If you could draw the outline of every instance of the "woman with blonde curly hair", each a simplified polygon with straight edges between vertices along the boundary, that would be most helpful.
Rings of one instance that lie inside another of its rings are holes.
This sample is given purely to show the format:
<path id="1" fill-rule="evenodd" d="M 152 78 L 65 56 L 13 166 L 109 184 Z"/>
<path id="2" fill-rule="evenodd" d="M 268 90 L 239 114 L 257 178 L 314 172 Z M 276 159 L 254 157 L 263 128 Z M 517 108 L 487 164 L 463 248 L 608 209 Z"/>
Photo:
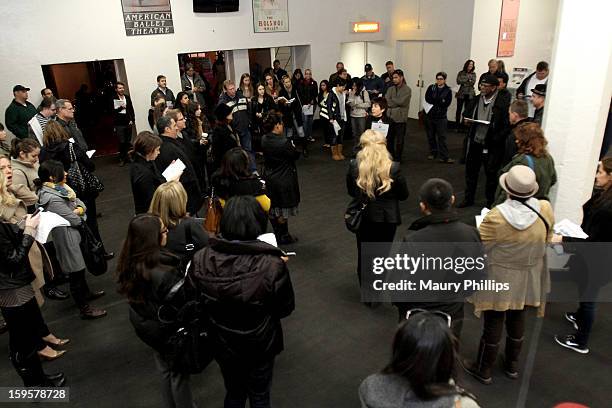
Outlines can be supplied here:
<path id="1" fill-rule="evenodd" d="M 356 201 L 366 204 L 366 208 L 359 230 L 356 234 L 358 251 L 358 277 L 361 284 L 361 242 L 389 242 L 393 241 L 397 226 L 401 223 L 399 201 L 406 200 L 409 194 L 406 181 L 401 172 L 400 164 L 393 161 L 387 149 L 385 136 L 380 133 L 369 129 L 362 134 L 360 140 L 360 150 L 357 154 L 356 159 L 350 161 L 349 168 L 346 179 L 348 193 Z"/>
<path id="2" fill-rule="evenodd" d="M 507 165 L 500 171 L 500 175 L 506 173 L 513 167 L 517 165 L 524 165 L 530 167 L 535 173 L 539 189 L 534 197 L 538 199 L 549 200 L 548 195 L 551 188 L 557 181 L 557 177 L 553 157 L 547 152 L 547 140 L 544 135 L 543 131 L 539 125 L 535 123 L 527 123 L 517 126 L 513 131 L 517 148 L 517 153 Z M 502 203 L 506 200 L 507 194 L 498 185 L 493 207 Z"/>

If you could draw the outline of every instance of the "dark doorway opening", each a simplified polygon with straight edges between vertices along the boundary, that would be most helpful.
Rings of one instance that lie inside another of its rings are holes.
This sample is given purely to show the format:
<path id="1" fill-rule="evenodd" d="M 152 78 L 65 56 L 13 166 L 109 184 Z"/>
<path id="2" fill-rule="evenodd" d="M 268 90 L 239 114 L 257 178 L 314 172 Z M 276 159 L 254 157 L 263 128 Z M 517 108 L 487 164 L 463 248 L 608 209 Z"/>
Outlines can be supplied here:
<path id="1" fill-rule="evenodd" d="M 187 64 L 192 64 L 196 73 L 200 75 L 205 83 L 205 90 L 202 94 L 205 106 L 203 108 L 207 115 L 210 116 L 216 105 L 220 94 L 222 90 L 223 82 L 226 78 L 226 63 L 224 51 L 208 51 L 204 52 L 197 52 L 181 54 L 178 55 L 179 68 L 181 79 L 181 91 L 187 90 L 183 85 L 183 80 Z"/>
<path id="2" fill-rule="evenodd" d="M 69 99 L 75 107 L 75 120 L 83 133 L 91 149 L 96 149 L 96 156 L 116 154 L 118 150 L 118 142 L 113 135 L 113 122 L 111 109 L 114 87 L 117 81 L 125 83 L 126 93 L 130 92 L 125 72 L 124 61 L 120 60 L 109 60 L 43 65 L 42 69 L 46 87 L 51 88 L 58 99 Z"/>

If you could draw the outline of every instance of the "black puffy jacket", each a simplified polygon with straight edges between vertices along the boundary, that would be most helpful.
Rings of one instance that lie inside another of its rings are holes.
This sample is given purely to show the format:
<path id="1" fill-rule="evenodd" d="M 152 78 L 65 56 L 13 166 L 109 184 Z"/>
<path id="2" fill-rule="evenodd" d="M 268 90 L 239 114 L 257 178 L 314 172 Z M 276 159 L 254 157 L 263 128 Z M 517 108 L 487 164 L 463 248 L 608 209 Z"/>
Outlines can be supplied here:
<path id="1" fill-rule="evenodd" d="M 189 281 L 204 301 L 207 316 L 212 324 L 211 332 L 217 359 L 259 362 L 268 360 L 282 351 L 284 346 L 280 319 L 290 315 L 294 309 L 294 294 L 287 265 L 281 258 L 283 253 L 280 249 L 261 241 L 228 241 L 221 238 L 211 238 L 208 246 L 197 252 L 194 256 L 191 270 L 188 275 Z"/>

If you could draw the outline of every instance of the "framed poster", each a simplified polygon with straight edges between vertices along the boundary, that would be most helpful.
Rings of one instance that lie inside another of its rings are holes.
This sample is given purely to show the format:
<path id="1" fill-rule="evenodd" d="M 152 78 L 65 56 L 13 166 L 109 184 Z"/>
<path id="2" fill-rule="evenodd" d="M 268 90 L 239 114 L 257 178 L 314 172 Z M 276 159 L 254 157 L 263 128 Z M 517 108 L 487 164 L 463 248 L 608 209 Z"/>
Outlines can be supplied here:
<path id="1" fill-rule="evenodd" d="M 253 10 L 254 33 L 277 32 L 289 32 L 288 5 L 288 0 L 252 0 Z"/>
<path id="2" fill-rule="evenodd" d="M 174 32 L 170 0 L 121 0 L 122 4 L 125 28 L 127 36 L 151 35 L 160 34 L 172 34 Z"/>
<path id="3" fill-rule="evenodd" d="M 497 52 L 497 57 L 510 57 L 514 55 L 517 28 L 519 11 L 520 4 L 520 0 L 502 0 L 502 8 L 501 12 L 499 32 Z"/>

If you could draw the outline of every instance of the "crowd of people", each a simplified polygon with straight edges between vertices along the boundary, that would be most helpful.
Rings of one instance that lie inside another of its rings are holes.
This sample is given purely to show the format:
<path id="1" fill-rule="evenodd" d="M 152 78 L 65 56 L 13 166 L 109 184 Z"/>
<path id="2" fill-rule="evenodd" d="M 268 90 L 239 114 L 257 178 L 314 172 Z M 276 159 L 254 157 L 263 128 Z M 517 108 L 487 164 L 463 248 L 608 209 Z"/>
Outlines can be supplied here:
<path id="1" fill-rule="evenodd" d="M 177 330 L 187 327 L 179 312 L 194 306 L 212 356 L 220 366 L 226 388 L 225 407 L 269 407 L 274 359 L 284 348 L 281 320 L 291 314 L 296 304 L 288 267 L 290 254 L 279 247 L 299 241 L 289 230 L 289 219 L 298 214 L 301 200 L 296 161 L 307 157 L 316 119 L 322 131 L 324 148 L 330 148 L 332 160 L 341 161 L 350 156 L 345 182 L 352 204 L 361 207 L 363 216 L 356 230 L 358 283 L 363 281 L 362 243 L 393 241 L 401 221 L 400 205 L 410 194 L 401 168 L 411 95 L 402 70 L 388 60 L 384 75 L 376 75 L 371 64 L 365 64 L 363 77 L 351 77 L 340 61 L 328 80 L 314 81 L 311 69 L 296 69 L 291 76 L 275 61 L 256 84 L 246 72 L 238 83 L 226 79 L 215 107 L 203 95 L 207 85 L 189 63 L 181 80 L 182 90 L 175 95 L 159 74 L 147 118 L 152 129 L 131 137 L 136 115 L 124 83 L 116 82 L 111 106 L 121 165 L 129 164 L 135 215 L 129 223 L 115 274 L 120 293 L 130 302 L 130 320 L 139 338 L 155 351 L 155 364 L 163 381 L 162 394 L 167 407 L 190 407 L 194 404 L 188 377 L 198 370 L 177 358 Z M 475 293 L 466 299 L 483 318 L 483 332 L 475 361 L 460 361 L 465 371 L 484 384 L 493 383 L 492 366 L 499 352 L 505 321 L 504 373 L 511 378 L 519 378 L 519 357 L 524 337 L 526 308 L 534 307 L 542 317 L 548 289 L 545 244 L 565 239 L 553 234 L 554 216 L 548 194 L 558 179 L 541 125 L 549 67 L 542 61 L 512 96 L 507 89 L 508 76 L 501 61 L 491 60 L 477 82 L 475 62 L 469 59 L 458 73 L 456 93 L 446 84 L 447 74 L 439 71 L 425 93 L 423 107 L 429 152 L 427 159 L 452 164 L 446 143 L 448 106 L 457 99 L 456 130 L 466 132 L 461 162 L 465 163 L 465 195 L 459 204 L 451 184 L 439 178 L 425 180 L 418 193 L 421 216 L 408 227 L 404 242 L 452 242 L 483 243 L 491 262 L 489 277 L 513 277 L 512 292 L 492 298 Z M 91 303 L 105 292 L 90 290 L 86 277 L 90 248 L 83 244 L 86 236 L 98 243 L 105 261 L 115 256 L 106 250 L 98 228 L 96 198 L 104 187 L 96 175 L 86 139 L 75 122 L 72 102 L 55 98 L 50 88 L 42 91 L 43 100 L 37 109 L 27 100 L 29 89 L 19 84 L 13 88 L 15 98 L 6 111 L 7 128 L 16 136 L 10 144 L 0 123 L 0 249 L 9 269 L 0 273 L 0 308 L 10 335 L 10 358 L 25 386 L 62 386 L 66 381 L 64 374 L 45 374 L 38 358 L 55 359 L 61 357 L 69 340 L 56 337 L 45 324 L 40 309 L 45 299 L 73 299 L 83 319 L 98 319 L 108 314 Z M 392 359 L 382 371 L 365 379 L 358 390 L 363 407 L 404 406 L 409 400 L 428 406 L 477 406 L 476 398 L 456 384 L 456 366 L 464 313 L 464 302 L 412 303 L 396 303 L 400 324 L 394 337 Z M 612 157 L 599 162 L 594 195 L 585 205 L 582 227 L 592 242 L 609 242 L 612 211 Z M 577 332 L 555 337 L 558 345 L 586 354 L 597 303 L 583 300 L 578 310 L 565 315 Z M 477 228 L 461 223 L 455 209 L 474 205 L 480 167 L 485 166 L 485 195 L 490 211 Z M 51 230 L 49 242 L 36 241 L 40 209 L 58 216 L 63 222 Z M 514 258 L 494 251 L 494 243 L 519 243 Z M 355 145 L 345 150 L 345 136 L 351 134 Z M 70 296 L 58 287 L 68 281 Z M 165 171 L 178 165 L 180 169 L 169 175 Z M 170 318 L 163 313 L 169 309 L 177 312 Z M 273 238 L 266 236 L 270 224 Z"/>

